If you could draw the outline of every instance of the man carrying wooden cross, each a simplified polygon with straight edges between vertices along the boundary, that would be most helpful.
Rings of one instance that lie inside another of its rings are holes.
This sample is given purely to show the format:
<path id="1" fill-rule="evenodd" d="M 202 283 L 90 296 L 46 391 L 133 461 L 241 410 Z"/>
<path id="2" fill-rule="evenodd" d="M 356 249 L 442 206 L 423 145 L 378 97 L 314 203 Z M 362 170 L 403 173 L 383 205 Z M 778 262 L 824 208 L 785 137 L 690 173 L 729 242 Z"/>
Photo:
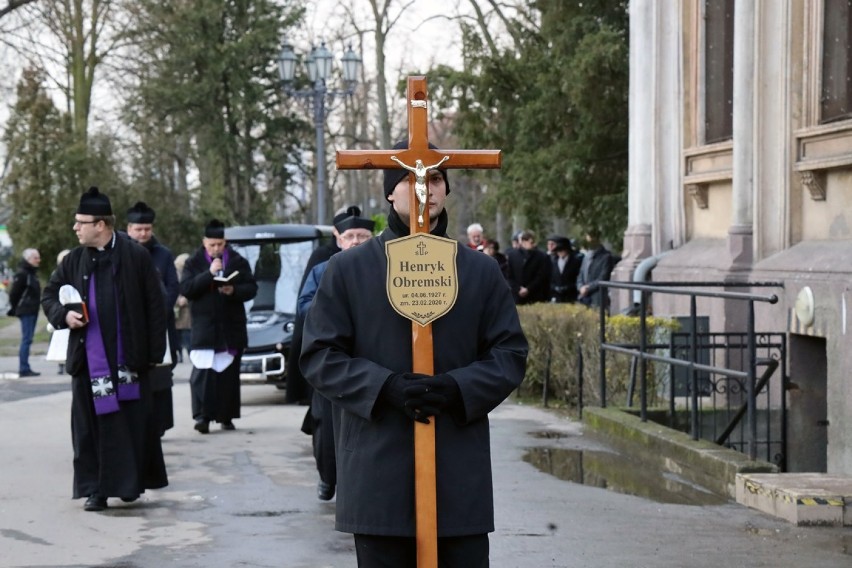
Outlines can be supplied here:
<path id="1" fill-rule="evenodd" d="M 412 198 L 407 169 L 384 169 L 384 192 L 391 205 L 386 229 L 380 236 L 331 259 L 305 323 L 301 368 L 309 382 L 341 410 L 335 413 L 338 463 L 337 531 L 354 533 L 359 567 L 415 567 L 417 563 L 415 536 L 414 421 L 431 421 L 435 424 L 438 556 L 440 566 L 471 568 L 488 567 L 488 534 L 494 527 L 488 413 L 499 404 L 523 381 L 528 346 L 508 287 L 494 259 L 454 243 L 452 252 L 456 270 L 448 274 L 446 262 L 423 259 L 399 260 L 396 275 L 388 275 L 387 287 L 398 281 L 412 284 L 403 302 L 426 314 L 446 297 L 440 286 L 454 287 L 457 295 L 445 314 L 431 324 L 434 336 L 434 376 L 413 373 L 411 323 L 391 305 L 388 291 L 380 279 L 389 273 L 385 245 L 406 236 L 411 231 L 411 209 L 420 205 Z M 430 234 L 445 238 L 448 220 L 444 205 L 450 187 L 445 169 L 428 169 L 425 180 L 428 187 L 427 221 Z M 408 148 L 406 143 L 398 143 L 396 149 Z"/>

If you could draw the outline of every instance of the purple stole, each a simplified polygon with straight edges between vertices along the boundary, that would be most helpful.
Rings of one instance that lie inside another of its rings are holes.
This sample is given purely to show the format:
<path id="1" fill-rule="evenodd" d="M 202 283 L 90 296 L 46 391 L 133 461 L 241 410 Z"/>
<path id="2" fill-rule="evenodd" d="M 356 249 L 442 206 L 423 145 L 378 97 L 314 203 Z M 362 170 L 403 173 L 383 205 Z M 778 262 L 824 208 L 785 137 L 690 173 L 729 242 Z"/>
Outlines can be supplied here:
<path id="1" fill-rule="evenodd" d="M 101 415 L 119 411 L 119 401 L 137 400 L 141 398 L 140 387 L 137 374 L 127 369 L 126 365 L 120 321 L 120 311 L 116 292 L 117 364 L 118 368 L 117 377 L 118 388 L 115 388 L 101 331 L 97 307 L 95 285 L 95 273 L 90 276 L 89 289 L 89 321 L 86 331 L 86 351 L 95 411 L 96 415 Z"/>
<path id="2" fill-rule="evenodd" d="M 229 256 L 228 249 L 224 247 L 222 257 L 223 275 L 229 261 Z M 206 260 L 207 260 L 208 264 L 211 264 L 213 259 L 206 250 L 204 252 Z"/>

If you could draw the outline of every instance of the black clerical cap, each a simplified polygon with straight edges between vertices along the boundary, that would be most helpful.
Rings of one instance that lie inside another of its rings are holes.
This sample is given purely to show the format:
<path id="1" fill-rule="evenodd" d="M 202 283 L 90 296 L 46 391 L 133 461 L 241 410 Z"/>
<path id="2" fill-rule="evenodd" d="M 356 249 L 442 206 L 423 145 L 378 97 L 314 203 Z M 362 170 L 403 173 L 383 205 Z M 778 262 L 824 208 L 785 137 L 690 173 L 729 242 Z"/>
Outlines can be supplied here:
<path id="1" fill-rule="evenodd" d="M 109 198 L 104 194 L 100 193 L 97 187 L 92 186 L 86 192 L 81 195 L 79 204 L 76 214 L 98 216 L 108 216 L 113 214 Z"/>
<path id="2" fill-rule="evenodd" d="M 153 224 L 155 217 L 155 211 L 145 203 L 140 201 L 127 210 L 127 223 L 144 224 Z"/>
<path id="3" fill-rule="evenodd" d="M 353 215 L 353 210 L 355 216 L 361 216 L 361 211 L 359 207 L 355 206 L 351 206 L 340 211 L 334 216 L 332 224 L 336 226 L 337 223 Z"/>
<path id="4" fill-rule="evenodd" d="M 224 223 L 217 219 L 213 219 L 208 222 L 205 228 L 204 235 L 206 238 L 223 239 L 224 237 L 225 227 Z"/>
<path id="5" fill-rule="evenodd" d="M 355 228 L 366 229 L 372 232 L 376 223 L 372 220 L 367 218 L 360 217 L 360 209 L 355 206 L 348 208 L 345 217 L 338 221 L 336 215 L 334 225 L 340 235 L 346 231 L 346 230 Z"/>

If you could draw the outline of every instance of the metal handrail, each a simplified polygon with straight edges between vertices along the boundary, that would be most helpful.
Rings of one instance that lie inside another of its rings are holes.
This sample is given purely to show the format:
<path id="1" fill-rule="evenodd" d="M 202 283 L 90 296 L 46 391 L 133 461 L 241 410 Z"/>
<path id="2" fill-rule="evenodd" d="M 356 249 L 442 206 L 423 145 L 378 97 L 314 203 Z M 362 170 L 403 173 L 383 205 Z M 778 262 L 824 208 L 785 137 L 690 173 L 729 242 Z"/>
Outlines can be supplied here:
<path id="1" fill-rule="evenodd" d="M 634 290 L 649 292 L 659 292 L 674 295 L 681 295 L 731 299 L 760 301 L 772 304 L 777 303 L 778 299 L 777 295 L 773 294 L 766 296 L 755 294 L 739 292 L 717 292 L 686 290 L 673 290 L 672 288 L 678 287 L 695 286 L 690 283 L 664 283 L 667 285 L 653 285 L 604 281 L 599 283 L 600 287 Z M 753 287 L 748 283 L 736 283 L 740 287 Z M 760 283 L 760 286 L 772 286 L 772 283 Z M 725 286 L 733 286 L 734 283 L 719 283 Z M 703 283 L 698 286 L 709 287 L 709 283 Z M 775 286 L 782 287 L 780 282 Z"/>
<path id="2" fill-rule="evenodd" d="M 776 294 L 764 295 L 739 292 L 721 292 L 694 290 L 695 285 L 704 287 L 715 286 L 741 287 L 774 286 L 783 288 L 783 283 L 750 283 L 746 282 L 712 283 L 669 282 L 658 285 L 605 281 L 600 284 L 602 299 L 607 297 L 609 288 L 631 290 L 641 292 L 639 305 L 640 331 L 638 350 L 606 343 L 606 327 L 607 305 L 603 300 L 599 308 L 600 350 L 600 398 L 602 407 L 606 407 L 606 351 L 631 355 L 639 359 L 640 391 L 640 419 L 647 423 L 647 360 L 656 361 L 689 368 L 691 391 L 691 404 L 693 409 L 698 408 L 698 371 L 711 372 L 745 380 L 747 387 L 747 430 L 748 454 L 751 459 L 756 459 L 757 453 L 756 387 L 757 363 L 755 335 L 755 302 L 775 304 L 779 301 Z M 697 297 L 744 301 L 748 303 L 747 348 L 747 371 L 728 369 L 696 363 L 698 350 L 697 333 Z M 647 306 L 648 296 L 653 293 L 690 296 L 690 361 L 647 353 Z M 699 414 L 695 410 L 691 414 L 691 428 L 693 440 L 698 440 Z M 678 291 L 679 287 L 692 289 Z"/>

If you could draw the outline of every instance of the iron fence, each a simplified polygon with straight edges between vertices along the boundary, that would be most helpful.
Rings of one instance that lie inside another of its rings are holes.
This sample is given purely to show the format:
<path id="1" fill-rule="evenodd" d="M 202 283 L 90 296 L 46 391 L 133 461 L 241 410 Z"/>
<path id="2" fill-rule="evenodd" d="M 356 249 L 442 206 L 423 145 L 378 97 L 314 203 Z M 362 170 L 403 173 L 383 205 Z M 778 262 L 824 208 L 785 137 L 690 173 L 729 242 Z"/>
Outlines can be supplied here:
<path id="1" fill-rule="evenodd" d="M 606 407 L 606 356 L 608 352 L 631 356 L 634 362 L 628 399 L 631 405 L 638 366 L 639 415 L 642 421 L 648 421 L 648 360 L 670 365 L 669 420 L 676 423 L 679 415 L 677 405 L 679 398 L 689 419 L 688 430 L 694 440 L 711 435 L 716 442 L 739 450 L 749 455 L 750 459 L 757 459 L 759 448 L 763 448 L 768 461 L 773 461 L 783 468 L 786 444 L 786 399 L 783 380 L 786 375 L 786 341 L 781 333 L 758 333 L 755 329 L 755 302 L 777 304 L 778 296 L 724 291 L 698 290 L 694 287 L 755 287 L 766 286 L 783 287 L 777 283 L 657 283 L 653 285 L 615 282 L 601 282 L 602 287 L 631 290 L 638 294 L 639 345 L 608 343 L 606 339 L 606 307 L 600 306 L 600 354 L 599 385 L 601 406 Z M 690 298 L 689 333 L 683 334 L 673 333 L 669 345 L 649 342 L 646 321 L 650 294 L 681 295 Z M 712 298 L 745 303 L 747 308 L 747 328 L 745 332 L 715 334 L 698 332 L 697 298 Z M 678 397 L 678 385 L 674 375 L 676 368 L 686 370 L 682 396 Z M 775 392 L 770 387 L 770 379 L 780 366 L 782 387 Z M 709 355 L 707 362 L 700 362 L 699 354 Z M 655 352 L 667 348 L 669 355 L 660 355 Z M 708 403 L 713 412 L 705 411 Z"/>

